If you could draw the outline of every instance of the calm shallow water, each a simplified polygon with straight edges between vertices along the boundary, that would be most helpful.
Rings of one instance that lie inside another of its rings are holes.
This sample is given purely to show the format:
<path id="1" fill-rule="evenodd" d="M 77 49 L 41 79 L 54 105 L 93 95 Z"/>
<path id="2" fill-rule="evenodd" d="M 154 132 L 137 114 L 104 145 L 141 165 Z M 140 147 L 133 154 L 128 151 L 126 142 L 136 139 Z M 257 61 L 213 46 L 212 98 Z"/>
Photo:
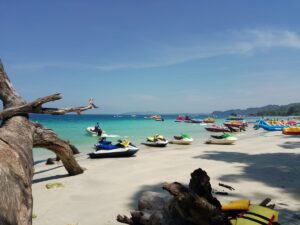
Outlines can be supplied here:
<path id="1" fill-rule="evenodd" d="M 63 139 L 68 140 L 73 144 L 77 146 L 81 152 L 91 152 L 93 146 L 99 138 L 92 136 L 86 132 L 86 128 L 90 126 L 94 126 L 96 122 L 100 122 L 100 127 L 109 134 L 115 134 L 121 136 L 117 138 L 111 138 L 112 141 L 117 141 L 118 139 L 127 138 L 132 141 L 132 143 L 137 144 L 141 143 L 147 137 L 158 133 L 164 135 L 167 139 L 171 139 L 174 135 L 182 133 L 188 133 L 196 140 L 206 140 L 210 134 L 204 129 L 205 126 L 198 124 L 191 124 L 182 122 L 178 123 L 174 122 L 176 115 L 168 115 L 164 116 L 165 121 L 161 122 L 150 119 L 146 119 L 142 116 L 130 117 L 132 116 L 124 116 L 120 118 L 116 118 L 111 115 L 64 115 L 60 116 L 42 115 L 31 115 L 30 117 L 32 121 L 38 122 L 44 125 L 45 127 L 53 129 Z M 39 158 L 50 155 L 48 150 L 35 149 L 34 152 L 35 159 Z M 221 125 L 225 119 L 217 119 L 216 123 Z M 203 119 L 202 117 L 197 119 Z"/>

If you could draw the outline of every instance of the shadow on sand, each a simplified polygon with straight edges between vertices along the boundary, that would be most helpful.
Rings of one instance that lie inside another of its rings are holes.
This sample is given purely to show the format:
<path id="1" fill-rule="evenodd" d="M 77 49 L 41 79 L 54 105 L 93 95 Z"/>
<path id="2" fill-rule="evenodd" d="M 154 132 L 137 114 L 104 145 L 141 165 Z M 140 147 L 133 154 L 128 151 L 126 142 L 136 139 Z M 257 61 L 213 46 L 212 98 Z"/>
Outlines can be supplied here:
<path id="1" fill-rule="evenodd" d="M 159 183 L 161 184 L 150 185 L 146 185 L 142 186 L 143 187 L 132 196 L 131 201 L 129 204 L 129 207 L 133 209 L 136 209 L 138 206 L 138 201 L 144 192 L 149 192 L 147 191 L 160 193 L 168 195 L 168 193 L 162 189 L 163 183 Z"/>
<path id="2" fill-rule="evenodd" d="M 227 174 L 220 177 L 220 180 L 230 182 L 238 182 L 246 179 L 251 180 L 255 180 L 264 183 L 269 186 L 274 187 L 281 188 L 293 195 L 296 199 L 300 199 L 300 182 L 299 178 L 300 170 L 300 154 L 286 153 L 275 153 L 251 155 L 250 154 L 233 152 L 223 152 L 216 151 L 212 152 L 205 152 L 207 153 L 202 155 L 194 157 L 197 158 L 227 162 L 230 163 L 241 163 L 245 164 L 242 174 Z M 224 170 L 224 175 L 226 172 Z"/>
<path id="3" fill-rule="evenodd" d="M 280 219 L 279 221 L 283 224 L 295 225 L 299 225 L 300 217 L 300 212 L 294 211 L 288 209 L 288 204 L 281 203 L 277 205 L 280 207 L 276 207 L 276 210 L 278 210 L 280 214 Z M 138 201 L 144 192 L 154 192 L 162 194 L 165 196 L 170 196 L 168 192 L 163 190 L 162 187 L 162 183 L 158 184 L 150 185 L 145 185 L 143 186 L 133 195 L 129 204 L 130 209 L 137 209 L 138 207 Z M 236 199 L 243 199 L 246 197 L 242 195 L 241 195 L 237 192 L 229 192 L 229 196 L 228 197 L 232 198 L 233 197 Z M 265 199 L 265 193 L 256 192 L 256 196 L 261 196 L 261 200 Z M 226 202 L 226 200 L 227 196 L 226 196 L 215 195 L 216 198 L 221 199 Z M 268 195 L 271 199 L 275 196 Z M 218 188 L 218 189 L 221 187 L 213 187 L 213 189 Z M 127 216 L 131 213 L 128 211 Z M 189 184 L 183 183 L 187 186 Z"/>
<path id="4" fill-rule="evenodd" d="M 300 151 L 300 142 L 297 142 L 288 141 L 284 142 L 285 143 L 278 145 L 281 147 L 287 149 L 295 149 L 299 148 Z"/>
<path id="5" fill-rule="evenodd" d="M 39 171 L 34 173 L 34 175 L 40 174 L 46 172 L 57 169 L 63 167 L 61 164 L 60 166 L 58 166 L 46 169 L 42 170 Z"/>
<path id="6" fill-rule="evenodd" d="M 34 179 L 33 179 L 32 183 L 34 184 L 46 181 L 55 180 L 63 178 L 70 177 L 70 175 L 68 174 L 64 174 L 62 175 L 56 175 L 42 178 Z"/>

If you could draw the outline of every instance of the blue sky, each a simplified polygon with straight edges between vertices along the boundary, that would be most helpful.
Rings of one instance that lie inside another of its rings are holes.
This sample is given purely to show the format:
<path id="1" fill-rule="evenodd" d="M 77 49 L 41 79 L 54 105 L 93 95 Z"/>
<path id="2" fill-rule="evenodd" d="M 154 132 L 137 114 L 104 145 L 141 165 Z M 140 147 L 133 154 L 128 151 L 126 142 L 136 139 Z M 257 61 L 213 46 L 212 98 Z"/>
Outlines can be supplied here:
<path id="1" fill-rule="evenodd" d="M 258 0 L 198 1 L 152 1 L 132 0 L 82 1 L 76 0 L 30 1 L 10 1 L 0 0 L 0 21 L 1 25 L 0 46 L 1 58 L 11 79 L 19 93 L 28 100 L 58 92 L 63 93 L 64 99 L 53 104 L 60 107 L 86 104 L 87 100 L 92 96 L 99 108 L 92 113 L 119 113 L 131 111 L 156 111 L 164 113 L 177 112 L 208 112 L 236 108 L 242 108 L 272 104 L 285 104 L 299 101 L 300 65 L 300 21 L 299 17 L 300 1 L 262 1 Z"/>

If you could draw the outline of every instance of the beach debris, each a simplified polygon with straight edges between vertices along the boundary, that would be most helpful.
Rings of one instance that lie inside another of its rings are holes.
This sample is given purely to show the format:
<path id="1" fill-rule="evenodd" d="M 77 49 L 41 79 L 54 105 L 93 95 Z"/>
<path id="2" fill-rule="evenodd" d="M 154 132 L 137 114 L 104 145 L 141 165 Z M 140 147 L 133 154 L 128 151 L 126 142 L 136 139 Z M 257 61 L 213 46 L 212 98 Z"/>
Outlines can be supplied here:
<path id="1" fill-rule="evenodd" d="M 205 171 L 200 168 L 192 173 L 188 187 L 176 182 L 163 184 L 162 188 L 167 191 L 170 195 L 166 196 L 161 193 L 149 192 L 145 192 L 139 200 L 138 209 L 131 212 L 131 216 L 126 216 L 117 215 L 117 222 L 133 225 L 219 225 L 242 224 L 266 224 L 273 225 L 278 224 L 278 211 L 273 210 L 275 205 L 269 205 L 271 199 L 265 199 L 260 205 L 254 204 L 250 204 L 250 199 L 240 199 L 232 201 L 228 203 L 222 204 L 212 195 L 212 189 L 209 177 Z M 233 190 L 235 189 L 225 184 L 226 188 Z M 246 223 L 253 220 L 256 223 Z"/>
<path id="2" fill-rule="evenodd" d="M 51 165 L 55 164 L 54 160 L 52 158 L 48 158 L 45 164 L 47 165 Z"/>
<path id="3" fill-rule="evenodd" d="M 225 195 L 223 196 L 229 195 L 229 193 L 224 191 L 217 191 L 213 193 L 219 195 Z"/>
<path id="4" fill-rule="evenodd" d="M 162 188 L 167 191 L 172 197 L 168 199 L 159 196 L 149 195 L 150 194 L 144 195 L 140 198 L 137 210 L 131 212 L 131 217 L 118 215 L 116 220 L 122 223 L 136 225 L 160 225 L 175 224 L 188 225 L 186 224 L 195 225 L 207 225 L 211 224 L 222 225 L 229 224 L 229 221 L 222 215 L 220 202 L 212 195 L 212 190 L 209 177 L 205 171 L 199 168 L 192 173 L 188 188 L 185 186 L 177 182 L 169 183 L 164 183 Z M 160 201 L 160 205 L 156 203 Z"/>
<path id="5" fill-rule="evenodd" d="M 222 183 L 218 183 L 220 184 L 218 185 L 226 188 L 230 190 L 231 191 L 236 190 L 234 188 L 228 185 Z"/>
<path id="6" fill-rule="evenodd" d="M 58 182 L 52 182 L 54 183 L 50 183 L 46 184 L 46 188 L 49 189 L 59 188 L 63 188 L 64 186 L 62 183 Z"/>

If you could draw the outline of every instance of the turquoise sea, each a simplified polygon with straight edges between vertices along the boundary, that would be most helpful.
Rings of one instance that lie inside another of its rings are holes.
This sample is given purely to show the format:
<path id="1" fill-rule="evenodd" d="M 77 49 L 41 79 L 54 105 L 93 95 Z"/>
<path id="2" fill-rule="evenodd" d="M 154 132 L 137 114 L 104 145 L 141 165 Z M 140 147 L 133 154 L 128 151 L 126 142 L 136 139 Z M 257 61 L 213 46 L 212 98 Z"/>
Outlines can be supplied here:
<path id="1" fill-rule="evenodd" d="M 95 125 L 98 121 L 101 128 L 108 134 L 120 135 L 116 138 L 111 138 L 112 141 L 116 141 L 119 139 L 127 138 L 134 144 L 139 145 L 147 137 L 156 134 L 161 134 L 170 140 L 175 135 L 182 133 L 190 134 L 196 141 L 203 141 L 208 138 L 210 134 L 205 130 L 203 125 L 180 122 L 174 122 L 176 115 L 167 115 L 163 116 L 164 120 L 163 122 L 156 121 L 152 119 L 148 119 L 144 118 L 144 115 L 138 115 L 135 117 L 129 116 L 115 117 L 112 115 L 64 115 L 60 116 L 42 115 L 31 115 L 30 120 L 40 123 L 46 127 L 54 130 L 62 138 L 69 141 L 77 147 L 81 152 L 86 153 L 93 151 L 93 146 L 97 141 L 99 137 L 92 136 L 86 132 L 86 128 Z M 41 149 L 34 149 L 34 155 L 35 159 L 54 156 L 50 151 Z M 225 119 L 217 119 L 215 124 L 222 124 Z M 204 119 L 199 117 L 196 119 Z"/>

